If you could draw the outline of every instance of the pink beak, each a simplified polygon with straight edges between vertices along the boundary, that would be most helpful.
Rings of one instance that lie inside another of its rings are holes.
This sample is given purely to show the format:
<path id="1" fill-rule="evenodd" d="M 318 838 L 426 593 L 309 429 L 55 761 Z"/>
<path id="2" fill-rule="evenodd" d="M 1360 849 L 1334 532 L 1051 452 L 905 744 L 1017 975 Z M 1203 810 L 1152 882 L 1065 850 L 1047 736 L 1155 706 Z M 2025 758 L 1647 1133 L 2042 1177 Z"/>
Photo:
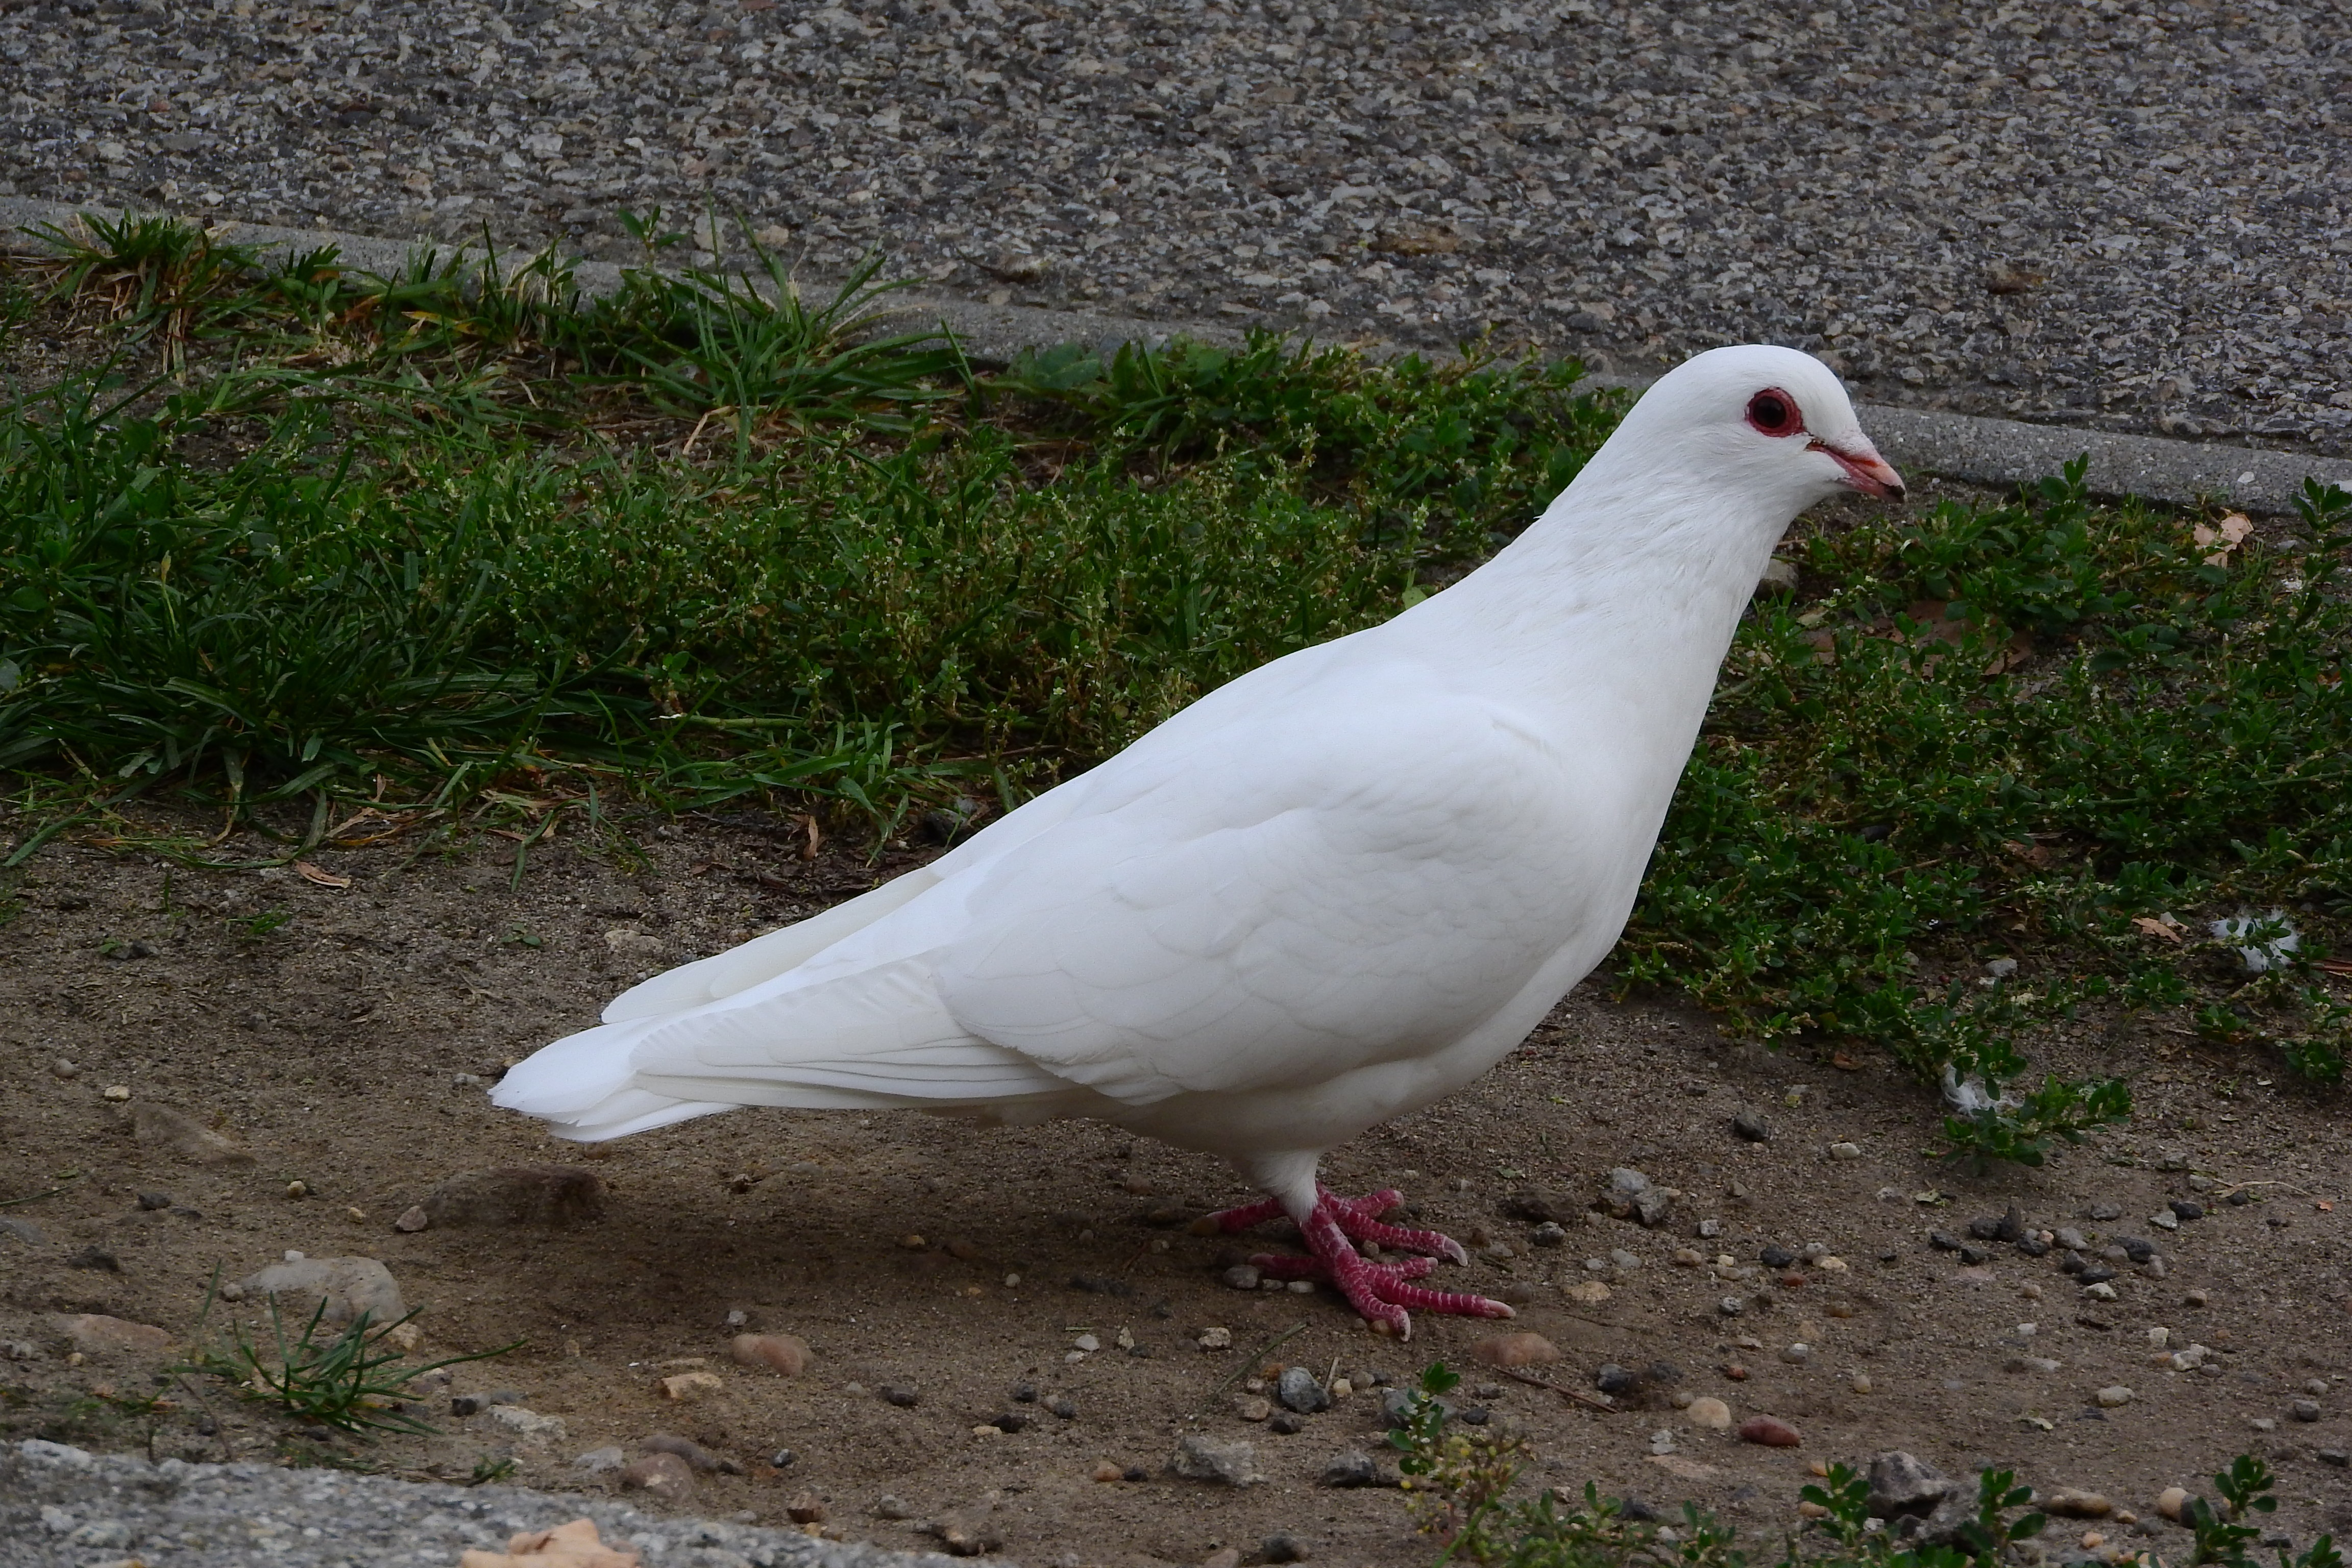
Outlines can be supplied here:
<path id="1" fill-rule="evenodd" d="M 1884 499 L 1901 500 L 1906 492 L 1904 480 L 1866 439 L 1860 441 L 1856 449 L 1842 449 L 1816 437 L 1810 444 L 1811 449 L 1826 453 L 1842 467 L 1847 485 L 1864 494 Z"/>

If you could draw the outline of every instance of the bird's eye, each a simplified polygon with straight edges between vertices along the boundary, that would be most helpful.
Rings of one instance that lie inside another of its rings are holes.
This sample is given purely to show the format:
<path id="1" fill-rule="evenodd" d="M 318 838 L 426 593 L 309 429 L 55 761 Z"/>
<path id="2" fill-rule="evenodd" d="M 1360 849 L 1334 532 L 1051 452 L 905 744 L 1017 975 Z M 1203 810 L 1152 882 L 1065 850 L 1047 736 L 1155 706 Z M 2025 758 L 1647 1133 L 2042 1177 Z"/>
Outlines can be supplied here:
<path id="1" fill-rule="evenodd" d="M 1802 429 L 1802 421 L 1792 397 L 1779 389 L 1768 389 L 1756 394 L 1748 406 L 1747 416 L 1750 425 L 1763 434 L 1777 437 L 1797 433 Z"/>

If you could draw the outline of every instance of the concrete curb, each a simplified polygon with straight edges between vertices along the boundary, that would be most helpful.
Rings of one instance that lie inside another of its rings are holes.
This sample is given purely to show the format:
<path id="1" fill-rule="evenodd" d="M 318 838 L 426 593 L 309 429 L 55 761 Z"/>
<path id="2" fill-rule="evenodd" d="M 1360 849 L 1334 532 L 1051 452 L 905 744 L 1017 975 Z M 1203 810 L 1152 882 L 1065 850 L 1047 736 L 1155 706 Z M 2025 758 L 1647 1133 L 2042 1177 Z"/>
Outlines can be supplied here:
<path id="1" fill-rule="evenodd" d="M 2258 515 L 2289 514 L 2306 478 L 2352 490 L 2352 461 L 2238 447 L 2084 430 L 1894 405 L 1863 405 L 1856 411 L 1886 458 L 1905 472 L 2000 489 L 2032 483 L 2085 455 L 2091 492 L 2106 500 L 2133 496 L 2172 505 L 2225 504 Z M 1095 312 L 988 305 L 908 289 L 894 296 L 894 311 L 912 323 L 936 321 L 954 332 L 976 363 L 1003 364 L 1023 350 L 1076 342 L 1105 353 L 1129 342 L 1160 342 L 1179 335 L 1229 347 L 1243 342 L 1244 331 L 1219 321 L 1145 321 Z M 328 231 L 230 223 L 223 237 L 273 252 L 336 246 L 346 261 L 367 270 L 390 273 L 428 247 L 448 259 L 479 258 L 480 246 L 394 240 Z M 43 249 L 28 231 L 42 224 L 70 231 L 82 211 L 115 218 L 114 210 L 20 197 L 0 197 L 0 249 L 21 255 Z M 624 269 L 613 263 L 582 260 L 574 270 L 579 284 L 593 297 L 619 289 Z M 1340 339 L 1377 355 L 1405 352 L 1376 337 Z M 1592 384 L 1640 389 L 1648 380 L 1596 374 Z"/>

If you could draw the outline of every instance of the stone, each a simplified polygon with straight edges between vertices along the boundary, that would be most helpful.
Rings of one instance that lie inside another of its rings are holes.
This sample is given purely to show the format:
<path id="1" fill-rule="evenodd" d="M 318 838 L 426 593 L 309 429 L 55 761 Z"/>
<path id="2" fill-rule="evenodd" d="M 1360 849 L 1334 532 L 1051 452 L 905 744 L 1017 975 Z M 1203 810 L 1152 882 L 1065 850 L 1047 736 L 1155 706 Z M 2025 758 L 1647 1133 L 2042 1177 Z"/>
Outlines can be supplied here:
<path id="1" fill-rule="evenodd" d="M 434 1226 L 475 1226 L 495 1227 L 537 1226 L 559 1227 L 600 1219 L 604 1214 L 604 1185 L 594 1173 L 576 1166 L 531 1164 L 456 1173 L 437 1184 L 420 1205 Z"/>
<path id="2" fill-rule="evenodd" d="M 2201 1204 L 2193 1200 L 2177 1199 L 2167 1205 L 2170 1212 L 2181 1221 L 2193 1221 L 2204 1217 L 2205 1210 Z"/>
<path id="3" fill-rule="evenodd" d="M 1280 1411 L 1273 1415 L 1267 1422 L 1267 1429 L 1271 1432 L 1281 1435 L 1294 1435 L 1305 1429 L 1306 1422 L 1303 1416 L 1290 1411 Z"/>
<path id="4" fill-rule="evenodd" d="M 740 1473 L 740 1466 L 714 1453 L 689 1438 L 671 1433 L 656 1433 L 644 1439 L 639 1447 L 644 1453 L 668 1453 L 683 1459 L 698 1473 Z"/>
<path id="5" fill-rule="evenodd" d="M 1337 1456 L 1327 1464 L 1319 1478 L 1319 1485 L 1336 1489 L 1353 1489 L 1379 1487 L 1390 1484 L 1373 1458 L 1360 1450 L 1348 1450 Z"/>
<path id="6" fill-rule="evenodd" d="M 1233 1337 L 1230 1330 L 1223 1327 L 1203 1328 L 1195 1342 L 1202 1351 L 1210 1352 L 1230 1349 L 1233 1343 Z"/>
<path id="7" fill-rule="evenodd" d="M 224 1166 L 253 1163 L 255 1156 L 234 1141 L 205 1127 L 187 1114 L 169 1105 L 157 1102 L 141 1102 L 130 1111 L 134 1139 L 142 1145 L 155 1148 L 187 1163 L 202 1166 Z"/>
<path id="8" fill-rule="evenodd" d="M 871 1510 L 873 1516 L 888 1521 L 904 1521 L 915 1517 L 915 1510 L 904 1500 L 893 1494 L 885 1493 L 877 1499 Z M 1116 1479 L 1116 1467 L 1111 1479 Z"/>
<path id="9" fill-rule="evenodd" d="M 568 1439 L 568 1428 L 563 1417 L 536 1413 L 518 1405 L 502 1405 L 492 1407 L 489 1413 L 494 1425 L 523 1440 L 537 1442 L 559 1442 Z"/>
<path id="10" fill-rule="evenodd" d="M 1270 1401 L 1261 1395 L 1243 1394 L 1234 1396 L 1232 1403 L 1233 1412 L 1240 1419 L 1251 1422 L 1264 1422 L 1273 1415 L 1273 1406 Z"/>
<path id="11" fill-rule="evenodd" d="M 2149 1216 L 2148 1223 L 2158 1228 L 2169 1231 L 2178 1229 L 2180 1223 L 2179 1216 L 2167 1210 L 2157 1212 Z"/>
<path id="12" fill-rule="evenodd" d="M 1610 1287 L 1599 1279 L 1582 1279 L 1563 1288 L 1563 1294 L 1570 1301 L 1585 1306 L 1596 1306 L 1610 1300 L 1612 1294 Z"/>
<path id="13" fill-rule="evenodd" d="M 572 1460 L 572 1467 L 593 1476 L 607 1474 L 622 1469 L 627 1461 L 625 1450 L 616 1446 L 609 1446 L 584 1452 Z"/>
<path id="14" fill-rule="evenodd" d="M 0 1234 L 10 1237 L 29 1246 L 39 1247 L 47 1245 L 48 1237 L 37 1226 L 28 1221 L 6 1215 L 0 1215 Z"/>
<path id="15" fill-rule="evenodd" d="M 682 1504 L 691 1498 L 695 1489 L 694 1472 L 687 1461 L 674 1454 L 657 1452 L 641 1456 L 621 1470 L 621 1487 L 625 1490 L 642 1490 L 667 1503 Z"/>
<path id="16" fill-rule="evenodd" d="M 2123 1385 L 2108 1385 L 2098 1390 L 2095 1397 L 2097 1405 L 2102 1408 L 2118 1408 L 2131 1402 L 2135 1396 L 2133 1389 Z"/>
<path id="17" fill-rule="evenodd" d="M 1775 1269 L 1788 1268 L 1797 1262 L 1798 1255 L 1790 1249 L 1776 1243 L 1765 1246 L 1759 1254 L 1759 1260 L 1765 1267 Z"/>
<path id="18" fill-rule="evenodd" d="M 237 1282 L 245 1298 L 270 1297 L 278 1301 L 281 1314 L 306 1318 L 323 1302 L 322 1321 L 337 1325 L 356 1321 L 363 1313 L 372 1324 L 382 1328 L 405 1319 L 408 1310 L 397 1283 L 384 1264 L 369 1257 L 312 1258 L 290 1250 L 279 1263 L 271 1265 Z"/>
<path id="19" fill-rule="evenodd" d="M 504 1553 L 469 1548 L 461 1554 L 459 1568 L 638 1568 L 640 1558 L 638 1552 L 604 1546 L 594 1521 L 583 1518 L 547 1530 L 513 1534 Z"/>
<path id="20" fill-rule="evenodd" d="M 1259 1561 L 1270 1564 L 1281 1564 L 1305 1561 L 1308 1555 L 1307 1549 L 1295 1537 L 1286 1533 L 1276 1533 L 1265 1537 L 1259 1548 Z"/>
<path id="21" fill-rule="evenodd" d="M 2182 1522 L 2190 1495 L 2183 1487 L 2174 1485 L 2166 1489 L 2159 1494 L 2156 1503 L 2156 1510 L 2162 1518 L 2176 1522 Z"/>
<path id="22" fill-rule="evenodd" d="M 2289 1415 L 2297 1422 L 2312 1423 L 2319 1421 L 2323 1415 L 2321 1406 L 2312 1399 L 2303 1398 L 2293 1401 L 2289 1408 Z"/>
<path id="23" fill-rule="evenodd" d="M 1217 1483 L 1239 1488 L 1261 1483 L 1265 1479 L 1258 1469 L 1253 1445 L 1245 1441 L 1222 1442 L 1195 1433 L 1182 1437 L 1168 1467 L 1172 1474 L 1181 1479 Z"/>
<path id="24" fill-rule="evenodd" d="M 1529 1244 L 1538 1247 L 1556 1247 L 1563 1246 L 1568 1238 L 1568 1231 L 1557 1221 L 1546 1221 L 1533 1227 L 1529 1234 Z"/>
<path id="25" fill-rule="evenodd" d="M 1811 1352 L 1809 1345 L 1800 1342 L 1785 1346 L 1779 1353 L 1780 1361 L 1792 1365 L 1804 1365 L 1809 1363 Z"/>
<path id="26" fill-rule="evenodd" d="M 421 1205 L 410 1205 L 393 1223 L 393 1227 L 397 1233 L 415 1233 L 425 1229 L 430 1222 L 429 1216 Z"/>
<path id="27" fill-rule="evenodd" d="M 1227 1268 L 1223 1275 L 1223 1283 L 1230 1288 L 1240 1290 L 1255 1290 L 1260 1288 L 1263 1277 L 1261 1269 L 1256 1265 L 1238 1264 Z"/>
<path id="28" fill-rule="evenodd" d="M 75 1351 L 86 1356 L 152 1356 L 161 1354 L 173 1343 L 173 1336 L 161 1328 L 101 1314 L 76 1314 L 52 1317 L 51 1324 L 72 1342 Z"/>
<path id="29" fill-rule="evenodd" d="M 887 1403 L 898 1408 L 912 1408 L 921 1402 L 920 1389 L 911 1384 L 881 1384 L 876 1392 Z"/>
<path id="30" fill-rule="evenodd" d="M 794 1335 L 777 1333 L 740 1333 L 730 1341 L 730 1357 L 738 1364 L 748 1368 L 770 1370 L 782 1376 L 798 1376 L 811 1365 L 814 1356 L 805 1342 Z"/>
<path id="31" fill-rule="evenodd" d="M 823 1500 L 811 1493 L 804 1492 L 794 1497 L 785 1506 L 785 1516 L 794 1523 L 804 1525 L 823 1524 L 829 1516 L 829 1509 Z"/>
<path id="32" fill-rule="evenodd" d="M 1635 1392 L 1641 1385 L 1642 1380 L 1640 1376 L 1623 1366 L 1614 1363 L 1603 1363 L 1594 1373 L 1594 1386 L 1598 1391 L 1613 1398 Z"/>
<path id="33" fill-rule="evenodd" d="M 715 1374 L 705 1371 L 689 1371 L 657 1379 L 656 1388 L 664 1399 L 675 1403 L 688 1403 L 703 1397 L 723 1387 L 722 1380 Z"/>
<path id="34" fill-rule="evenodd" d="M 1474 1343 L 1470 1352 L 1472 1358 L 1485 1364 L 1496 1367 L 1517 1368 L 1550 1363 L 1561 1360 L 1561 1352 L 1549 1340 L 1540 1334 L 1524 1331 L 1486 1337 Z"/>
<path id="35" fill-rule="evenodd" d="M 1777 1417 L 1767 1415 L 1755 1415 L 1742 1422 L 1737 1429 L 1737 1436 L 1743 1441 L 1762 1446 L 1783 1447 L 1796 1447 L 1801 1444 L 1801 1436 L 1793 1426 Z"/>
<path id="36" fill-rule="evenodd" d="M 1768 1142 L 1771 1136 L 1769 1125 L 1761 1117 L 1750 1110 L 1744 1110 L 1733 1115 L 1731 1128 L 1736 1136 L 1744 1141 L 1759 1143 Z"/>
<path id="37" fill-rule="evenodd" d="M 1331 1401 L 1328 1392 L 1311 1371 L 1300 1364 L 1285 1367 L 1276 1383 L 1276 1399 L 1288 1410 L 1302 1415 L 1318 1414 L 1330 1408 Z"/>
<path id="38" fill-rule="evenodd" d="M 2113 1504 L 2105 1495 L 2086 1489 L 2062 1488 L 2049 1493 L 2040 1500 L 2041 1506 L 2048 1512 L 2069 1518 L 2086 1519 L 2105 1518 L 2113 1511 Z"/>
<path id="39" fill-rule="evenodd" d="M 1714 1396 L 1699 1396 L 1692 1401 L 1685 1413 L 1693 1426 L 1710 1430 L 1727 1431 L 1732 1424 L 1732 1412 L 1726 1402 Z"/>
<path id="40" fill-rule="evenodd" d="M 2317 1450 L 2315 1457 L 2323 1463 L 2336 1468 L 2346 1468 L 2352 1466 L 2352 1454 L 2342 1448 L 2323 1448 Z"/>
<path id="41" fill-rule="evenodd" d="M 1862 1156 L 1863 1151 L 1860 1145 L 1852 1142 L 1841 1141 L 1831 1143 L 1827 1148 L 1832 1160 L 1842 1162 L 1858 1161 Z"/>

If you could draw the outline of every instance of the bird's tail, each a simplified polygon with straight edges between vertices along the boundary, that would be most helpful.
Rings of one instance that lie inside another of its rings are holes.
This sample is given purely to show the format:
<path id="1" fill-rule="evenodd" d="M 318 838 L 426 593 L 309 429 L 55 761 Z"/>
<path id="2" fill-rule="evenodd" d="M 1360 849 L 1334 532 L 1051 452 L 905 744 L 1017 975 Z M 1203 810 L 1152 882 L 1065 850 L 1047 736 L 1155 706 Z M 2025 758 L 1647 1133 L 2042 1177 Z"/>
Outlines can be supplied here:
<path id="1" fill-rule="evenodd" d="M 902 961 L 796 986 L 767 985 L 698 1007 L 593 1026 L 547 1046 L 508 1073 L 492 1093 L 493 1103 L 547 1121 L 556 1136 L 596 1142 L 750 1104 L 816 1110 L 917 1109 L 973 1111 L 1013 1121 L 1052 1112 L 1066 1101 L 1096 1098 L 1017 1053 L 972 1037 L 945 1015 L 919 962 Z"/>

